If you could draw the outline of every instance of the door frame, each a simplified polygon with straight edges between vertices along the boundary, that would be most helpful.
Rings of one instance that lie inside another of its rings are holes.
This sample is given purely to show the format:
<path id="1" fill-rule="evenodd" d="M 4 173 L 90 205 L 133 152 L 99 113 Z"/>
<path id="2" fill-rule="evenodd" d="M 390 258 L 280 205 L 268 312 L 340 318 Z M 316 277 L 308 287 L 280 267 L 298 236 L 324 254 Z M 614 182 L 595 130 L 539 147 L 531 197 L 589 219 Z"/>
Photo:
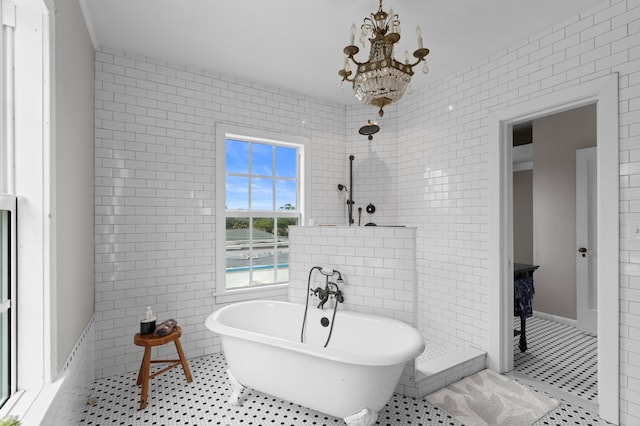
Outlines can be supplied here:
<path id="1" fill-rule="evenodd" d="M 597 216 L 598 287 L 609 284 L 605 291 L 598 291 L 598 371 L 599 417 L 615 424 L 619 422 L 619 243 L 619 145 L 618 112 L 618 73 L 612 74 L 513 105 L 503 110 L 493 113 L 488 119 L 489 234 L 488 239 L 489 343 L 487 361 L 488 367 L 501 373 L 513 369 L 513 334 L 512 327 L 513 307 L 512 174 L 512 126 L 517 123 L 591 104 L 597 103 L 597 195 L 598 199 Z"/>

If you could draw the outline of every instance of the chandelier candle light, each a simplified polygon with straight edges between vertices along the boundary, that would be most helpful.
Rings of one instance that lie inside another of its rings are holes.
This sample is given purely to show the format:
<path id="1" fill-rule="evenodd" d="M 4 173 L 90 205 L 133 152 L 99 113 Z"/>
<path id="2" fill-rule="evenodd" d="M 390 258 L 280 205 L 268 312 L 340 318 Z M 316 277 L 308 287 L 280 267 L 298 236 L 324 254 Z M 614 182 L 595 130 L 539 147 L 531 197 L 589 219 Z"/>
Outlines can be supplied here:
<path id="1" fill-rule="evenodd" d="M 400 21 L 391 8 L 388 13 L 382 10 L 382 0 L 380 0 L 378 12 L 368 17 L 364 18 L 360 40 L 364 47 L 367 34 L 371 33 L 371 48 L 368 61 L 360 63 L 354 57 L 359 51 L 358 47 L 354 45 L 356 26 L 352 23 L 350 35 L 350 44 L 343 49 L 345 56 L 343 68 L 337 72 L 342 80 L 352 82 L 355 95 L 362 102 L 379 108 L 379 117 L 384 115 L 383 107 L 397 101 L 403 96 L 409 85 L 413 71 L 413 67 L 424 61 L 430 50 L 423 47 L 422 30 L 417 26 L 416 33 L 419 48 L 412 54 L 418 60 L 411 65 L 408 52 L 405 50 L 405 63 L 397 62 L 393 56 L 394 45 L 400 40 Z M 356 66 L 355 76 L 350 79 L 352 72 L 349 63 L 350 58 Z M 426 61 L 422 72 L 428 73 Z"/>

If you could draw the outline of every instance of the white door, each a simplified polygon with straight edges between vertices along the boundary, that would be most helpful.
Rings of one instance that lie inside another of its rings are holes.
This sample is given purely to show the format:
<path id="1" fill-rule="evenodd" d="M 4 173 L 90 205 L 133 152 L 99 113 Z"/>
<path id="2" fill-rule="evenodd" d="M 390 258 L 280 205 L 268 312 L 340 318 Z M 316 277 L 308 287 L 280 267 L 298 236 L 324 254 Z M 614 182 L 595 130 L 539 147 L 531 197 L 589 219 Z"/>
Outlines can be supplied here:
<path id="1" fill-rule="evenodd" d="M 597 272 L 596 209 L 597 204 L 596 193 L 596 178 L 597 174 L 596 161 L 596 147 L 576 150 L 576 280 L 577 302 L 577 328 L 592 335 L 597 335 Z"/>

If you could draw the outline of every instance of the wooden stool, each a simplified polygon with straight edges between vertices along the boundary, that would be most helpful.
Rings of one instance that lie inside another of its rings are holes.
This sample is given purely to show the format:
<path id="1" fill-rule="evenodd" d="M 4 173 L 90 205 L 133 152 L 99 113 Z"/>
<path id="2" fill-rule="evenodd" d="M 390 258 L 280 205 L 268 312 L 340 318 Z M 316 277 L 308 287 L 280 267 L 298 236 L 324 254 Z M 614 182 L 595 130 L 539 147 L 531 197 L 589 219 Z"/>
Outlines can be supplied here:
<path id="1" fill-rule="evenodd" d="M 188 383 L 192 382 L 192 377 L 179 339 L 181 336 L 181 328 L 177 325 L 168 335 L 160 337 L 153 335 L 155 334 L 142 335 L 138 333 L 134 336 L 134 344 L 145 348 L 142 362 L 137 379 L 137 385 L 142 385 L 140 404 L 140 409 L 145 409 L 147 404 L 148 386 L 149 380 L 181 364 Z M 173 341 L 180 359 L 177 360 L 151 360 L 151 347 L 163 345 Z M 151 363 L 170 363 L 172 364 L 150 375 L 150 367 Z"/>

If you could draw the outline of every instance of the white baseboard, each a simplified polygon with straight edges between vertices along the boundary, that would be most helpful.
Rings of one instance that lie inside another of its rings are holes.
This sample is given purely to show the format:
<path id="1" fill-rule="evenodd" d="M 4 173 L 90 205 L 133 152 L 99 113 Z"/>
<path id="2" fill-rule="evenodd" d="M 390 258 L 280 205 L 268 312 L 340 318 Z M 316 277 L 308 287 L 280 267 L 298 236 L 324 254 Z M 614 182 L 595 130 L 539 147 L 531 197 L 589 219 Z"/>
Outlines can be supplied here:
<path id="1" fill-rule="evenodd" d="M 53 382 L 24 391 L 18 391 L 7 401 L 0 411 L 0 418 L 7 415 L 17 416 L 23 425 L 53 426 L 79 424 L 86 403 L 89 391 L 95 378 L 95 354 L 94 317 L 92 316 L 69 355 L 63 367 Z"/>
<path id="2" fill-rule="evenodd" d="M 541 312 L 533 310 L 533 316 L 536 317 L 547 320 L 567 325 L 577 328 L 577 320 L 567 318 L 551 314 Z"/>
<path id="3" fill-rule="evenodd" d="M 39 419 L 40 426 L 69 425 L 79 423 L 90 393 L 90 389 L 95 378 L 95 337 L 94 317 L 92 316 L 66 360 L 55 381 L 44 388 L 42 394 L 48 396 L 41 404 L 41 408 L 37 410 L 30 410 L 30 416 L 38 413 L 45 415 Z M 37 424 L 35 422 L 26 424 Z"/>

